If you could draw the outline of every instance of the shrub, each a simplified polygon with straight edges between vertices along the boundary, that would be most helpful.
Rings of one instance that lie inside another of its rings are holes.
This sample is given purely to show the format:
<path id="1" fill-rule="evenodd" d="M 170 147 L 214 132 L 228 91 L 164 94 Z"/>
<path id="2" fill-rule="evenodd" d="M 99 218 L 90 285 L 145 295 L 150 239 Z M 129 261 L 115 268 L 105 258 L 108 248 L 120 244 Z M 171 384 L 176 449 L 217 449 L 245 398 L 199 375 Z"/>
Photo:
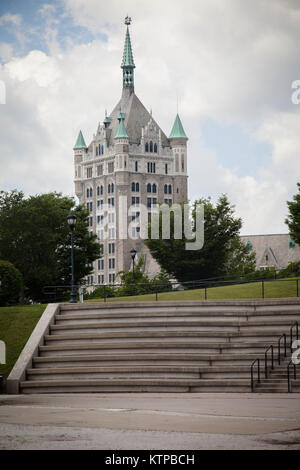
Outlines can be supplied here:
<path id="1" fill-rule="evenodd" d="M 1 278 L 0 295 L 0 306 L 4 306 L 8 304 L 14 304 L 19 303 L 19 299 L 21 291 L 22 285 L 22 276 L 20 272 L 13 264 L 8 261 L 0 260 L 0 274 Z"/>

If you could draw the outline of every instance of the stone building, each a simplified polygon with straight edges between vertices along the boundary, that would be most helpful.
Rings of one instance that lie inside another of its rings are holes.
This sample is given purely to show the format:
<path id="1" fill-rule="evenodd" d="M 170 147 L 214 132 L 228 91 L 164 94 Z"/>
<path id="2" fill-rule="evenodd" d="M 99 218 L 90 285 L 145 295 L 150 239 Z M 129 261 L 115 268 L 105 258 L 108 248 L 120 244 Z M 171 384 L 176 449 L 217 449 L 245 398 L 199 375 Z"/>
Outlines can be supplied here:
<path id="1" fill-rule="evenodd" d="M 256 270 L 269 268 L 282 269 L 286 267 L 289 263 L 299 261 L 300 259 L 300 247 L 291 239 L 289 234 L 269 234 L 265 235 L 258 235 L 242 236 L 241 238 L 243 242 L 252 248 L 256 255 Z"/>
<path id="2" fill-rule="evenodd" d="M 125 17 L 126 29 L 125 44 L 121 67 L 122 71 L 122 92 L 121 97 L 110 114 L 105 116 L 103 123 L 99 124 L 91 142 L 87 147 L 81 130 L 74 147 L 75 192 L 80 204 L 84 204 L 90 213 L 89 222 L 89 230 L 97 235 L 103 250 L 103 257 L 95 262 L 93 274 L 89 276 L 88 283 L 103 284 L 115 282 L 119 271 L 131 269 L 130 249 L 134 248 L 139 256 L 143 257 L 145 271 L 155 274 L 159 271 L 159 267 L 152 258 L 141 237 L 141 225 L 147 225 L 141 217 L 141 208 L 146 208 L 148 218 L 155 207 L 162 203 L 180 203 L 188 200 L 187 189 L 187 139 L 178 113 L 168 138 L 163 131 L 135 94 L 134 85 L 134 72 L 135 66 L 132 51 L 129 29 L 131 18 Z"/>

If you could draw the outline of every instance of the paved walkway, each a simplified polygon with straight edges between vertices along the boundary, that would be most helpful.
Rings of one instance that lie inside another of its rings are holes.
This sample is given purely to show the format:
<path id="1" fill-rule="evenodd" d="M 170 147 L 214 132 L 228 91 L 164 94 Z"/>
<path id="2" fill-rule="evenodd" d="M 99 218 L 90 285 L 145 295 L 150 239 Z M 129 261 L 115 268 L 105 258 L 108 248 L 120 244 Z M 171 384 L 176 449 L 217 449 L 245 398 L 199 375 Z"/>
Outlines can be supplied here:
<path id="1" fill-rule="evenodd" d="M 152 449 L 158 450 L 181 449 L 193 450 L 206 449 L 300 449 L 300 394 L 235 394 L 231 393 L 171 394 L 166 393 L 130 394 L 103 394 L 0 395 L 0 449 L 84 449 L 129 450 Z"/>

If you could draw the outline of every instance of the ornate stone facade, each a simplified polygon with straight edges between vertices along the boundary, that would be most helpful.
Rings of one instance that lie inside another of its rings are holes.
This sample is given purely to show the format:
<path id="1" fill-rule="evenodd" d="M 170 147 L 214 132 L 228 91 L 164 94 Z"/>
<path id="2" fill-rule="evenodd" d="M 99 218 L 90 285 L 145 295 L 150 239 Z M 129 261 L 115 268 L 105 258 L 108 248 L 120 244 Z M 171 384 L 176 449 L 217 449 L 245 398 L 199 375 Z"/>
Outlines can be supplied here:
<path id="1" fill-rule="evenodd" d="M 131 269 L 130 251 L 133 247 L 144 260 L 145 271 L 152 276 L 159 272 L 159 267 L 152 258 L 141 237 L 141 207 L 145 207 L 150 215 L 151 209 L 163 203 L 178 203 L 187 201 L 187 139 L 179 117 L 177 114 L 170 138 L 166 136 L 152 116 L 143 105 L 134 92 L 134 66 L 127 19 L 127 28 L 122 66 L 123 72 L 122 80 L 123 84 L 122 96 L 110 115 L 105 117 L 103 124 L 98 125 L 97 131 L 88 147 L 86 146 L 81 131 L 74 148 L 75 182 L 75 191 L 80 203 L 86 206 L 90 213 L 90 231 L 97 234 L 99 241 L 103 247 L 103 257 L 95 262 L 93 274 L 89 278 L 89 283 L 100 284 L 109 284 L 115 282 L 119 271 Z"/>

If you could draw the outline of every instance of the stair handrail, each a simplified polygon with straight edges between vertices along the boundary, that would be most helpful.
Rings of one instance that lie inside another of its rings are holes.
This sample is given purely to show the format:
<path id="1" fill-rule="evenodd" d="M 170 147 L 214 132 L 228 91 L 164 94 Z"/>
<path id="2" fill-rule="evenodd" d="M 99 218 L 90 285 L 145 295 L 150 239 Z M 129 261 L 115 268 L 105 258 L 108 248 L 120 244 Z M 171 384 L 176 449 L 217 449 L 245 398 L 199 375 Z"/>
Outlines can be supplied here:
<path id="1" fill-rule="evenodd" d="M 287 355 L 287 346 L 286 333 L 284 333 L 279 337 L 278 342 L 278 365 L 280 365 L 281 351 L 281 341 L 283 337 L 284 339 L 284 357 L 288 356 Z"/>
<path id="2" fill-rule="evenodd" d="M 270 344 L 265 350 L 264 356 L 265 368 L 265 378 L 269 377 L 268 376 L 268 352 L 271 348 L 271 368 L 273 371 L 274 367 L 274 351 L 273 344 Z"/>
<path id="3" fill-rule="evenodd" d="M 253 369 L 255 364 L 257 361 L 257 383 L 260 383 L 260 358 L 257 358 L 252 362 L 251 367 L 251 392 L 254 392 L 254 386 Z"/>
<path id="4" fill-rule="evenodd" d="M 290 370 L 290 366 L 293 365 L 294 369 L 294 378 L 296 381 L 296 365 L 291 358 L 287 367 L 287 375 L 288 389 L 288 393 L 292 392 L 291 391 L 291 387 Z"/>
<path id="5" fill-rule="evenodd" d="M 293 336 L 293 328 L 296 327 L 296 338 L 298 341 L 299 333 L 298 321 L 296 321 L 291 325 L 290 330 L 290 349 L 292 353 Z"/>

